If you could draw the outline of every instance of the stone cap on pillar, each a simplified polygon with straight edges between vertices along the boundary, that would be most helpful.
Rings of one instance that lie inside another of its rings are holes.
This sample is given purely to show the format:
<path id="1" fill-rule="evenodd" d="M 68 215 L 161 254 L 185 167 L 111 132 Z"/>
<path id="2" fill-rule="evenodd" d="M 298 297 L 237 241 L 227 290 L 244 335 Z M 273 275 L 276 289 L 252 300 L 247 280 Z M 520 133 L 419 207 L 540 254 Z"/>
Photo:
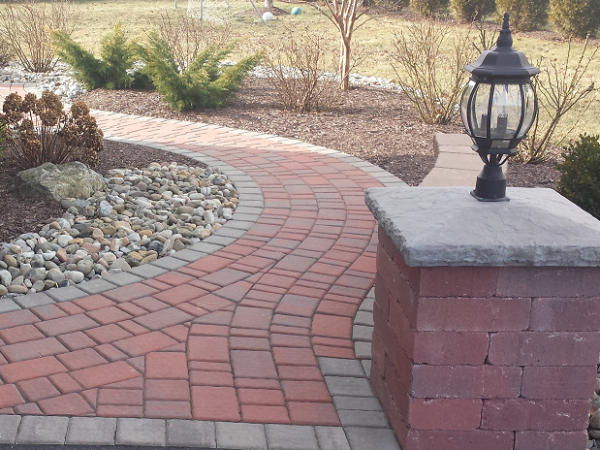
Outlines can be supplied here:
<path id="1" fill-rule="evenodd" d="M 600 221 L 551 189 L 533 188 L 507 188 L 508 202 L 479 202 L 470 195 L 471 187 L 393 187 L 368 189 L 366 193 L 366 203 L 387 234 L 393 241 L 409 266 L 418 267 L 453 266 L 485 266 L 500 267 L 509 266 L 600 267 Z"/>

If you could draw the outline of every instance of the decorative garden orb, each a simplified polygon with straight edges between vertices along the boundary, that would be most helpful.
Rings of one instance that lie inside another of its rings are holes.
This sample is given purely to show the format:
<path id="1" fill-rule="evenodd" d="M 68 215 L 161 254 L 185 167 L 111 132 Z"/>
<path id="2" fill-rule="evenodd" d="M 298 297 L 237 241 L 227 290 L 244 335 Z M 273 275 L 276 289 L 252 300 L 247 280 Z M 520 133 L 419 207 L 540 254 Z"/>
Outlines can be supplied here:
<path id="1" fill-rule="evenodd" d="M 262 17 L 265 22 L 268 21 L 273 20 L 274 18 L 273 14 L 270 12 L 265 12 Z"/>
<path id="2" fill-rule="evenodd" d="M 301 8 L 299 7 L 293 7 L 291 11 L 291 15 L 293 15 L 295 16 L 300 14 L 301 12 Z"/>

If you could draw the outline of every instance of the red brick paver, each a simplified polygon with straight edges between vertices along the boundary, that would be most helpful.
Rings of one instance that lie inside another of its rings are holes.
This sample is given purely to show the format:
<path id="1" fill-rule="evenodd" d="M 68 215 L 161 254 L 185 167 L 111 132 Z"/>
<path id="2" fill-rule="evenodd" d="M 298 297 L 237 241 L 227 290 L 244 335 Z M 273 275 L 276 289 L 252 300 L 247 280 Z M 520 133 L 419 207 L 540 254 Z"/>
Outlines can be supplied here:
<path id="1" fill-rule="evenodd" d="M 227 138 L 227 145 L 213 145 L 220 139 L 211 131 L 183 123 L 148 123 L 135 117 L 93 112 L 106 135 L 139 140 L 173 146 L 221 160 L 251 176 L 264 194 L 264 211 L 254 226 L 240 239 L 209 256 L 158 277 L 69 302 L 0 314 L 0 407 L 3 413 L 187 419 L 340 426 L 340 422 L 317 363 L 317 356 L 355 358 L 352 343 L 352 319 L 375 279 L 376 223 L 363 202 L 365 188 L 381 186 L 374 178 L 341 160 L 284 143 L 224 131 L 218 135 Z M 135 125 L 134 137 L 126 131 Z"/>

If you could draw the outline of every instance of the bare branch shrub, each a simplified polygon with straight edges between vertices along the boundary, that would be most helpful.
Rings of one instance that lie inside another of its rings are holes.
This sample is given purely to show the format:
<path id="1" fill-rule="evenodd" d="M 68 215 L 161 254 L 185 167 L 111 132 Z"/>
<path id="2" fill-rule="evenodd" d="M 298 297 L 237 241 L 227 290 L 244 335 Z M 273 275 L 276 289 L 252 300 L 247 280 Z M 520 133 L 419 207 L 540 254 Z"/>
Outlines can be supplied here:
<path id="1" fill-rule="evenodd" d="M 24 98 L 15 93 L 11 93 L 6 97 L 3 107 L 4 114 L 0 115 L 0 121 L 7 125 L 5 158 L 12 161 L 22 169 L 34 168 L 47 162 L 59 164 L 75 161 L 79 161 L 93 168 L 98 164 L 98 152 L 103 151 L 103 132 L 98 128 L 95 118 L 90 116 L 88 106 L 82 101 L 74 102 L 69 113 L 65 112 L 59 97 L 49 91 L 44 91 L 39 99 L 32 93 L 26 94 Z"/>
<path id="2" fill-rule="evenodd" d="M 30 72 L 46 72 L 52 69 L 57 61 L 51 45 L 48 31 L 51 29 L 64 31 L 68 33 L 72 33 L 72 25 L 71 2 L 67 0 L 54 0 L 47 3 L 34 0 L 25 0 L 18 2 L 8 2 L 4 8 L 0 10 L 0 38 L 9 44 L 15 57 L 19 60 L 26 70 Z"/>
<path id="3" fill-rule="evenodd" d="M 210 47 L 220 50 L 226 47 L 230 44 L 232 37 L 232 29 L 229 23 L 214 24 L 207 22 L 201 23 L 193 17 L 189 16 L 184 12 L 178 11 L 173 17 L 167 12 L 161 13 L 152 25 L 158 34 L 159 38 L 167 43 L 171 51 L 176 62 L 182 70 L 186 70 L 189 66 L 197 57 L 201 53 Z"/>
<path id="4" fill-rule="evenodd" d="M 338 74 L 340 79 L 339 86 L 341 90 L 348 90 L 350 85 L 349 80 L 351 71 L 353 67 L 352 49 L 351 42 L 354 31 L 366 23 L 369 19 L 364 20 L 359 24 L 359 20 L 366 12 L 359 12 L 365 0 L 320 0 L 310 4 L 316 8 L 329 19 L 339 32 L 340 38 L 340 46 Z M 324 2 L 327 8 L 321 7 Z"/>
<path id="5" fill-rule="evenodd" d="M 568 137 L 596 99 L 597 89 L 593 83 L 589 85 L 584 81 L 590 65 L 598 53 L 599 45 L 591 48 L 587 39 L 579 56 L 573 57 L 571 42 L 569 40 L 566 61 L 560 64 L 551 63 L 541 57 L 535 65 L 541 68 L 541 73 L 535 78 L 533 83 L 538 95 L 539 113 L 526 139 L 521 142 L 518 158 L 521 162 L 534 164 L 550 160 L 553 156 L 553 149 L 560 147 L 561 143 Z M 562 131 L 558 137 L 559 125 L 565 116 L 572 113 L 573 107 L 579 105 L 576 118 L 569 128 Z"/>
<path id="6" fill-rule="evenodd" d="M 12 49 L 8 42 L 7 42 L 0 38 L 0 67 L 3 67 L 7 65 L 13 57 L 13 54 Z"/>
<path id="7" fill-rule="evenodd" d="M 473 21 L 473 25 L 477 32 L 476 40 L 472 43 L 479 54 L 486 50 L 488 50 L 492 48 L 496 45 L 498 37 L 498 32 L 497 27 L 494 27 L 493 31 L 488 30 L 481 21 Z"/>
<path id="8" fill-rule="evenodd" d="M 300 35 L 292 30 L 286 30 L 278 47 L 267 54 L 265 65 L 271 72 L 270 81 L 277 94 L 277 98 L 286 110 L 304 113 L 322 110 L 335 102 L 339 95 L 335 80 L 325 73 L 325 58 L 328 53 L 326 36 L 322 33 L 305 29 Z"/>
<path id="9" fill-rule="evenodd" d="M 395 52 L 391 54 L 392 64 L 402 89 L 412 103 L 424 123 L 433 124 L 448 124 L 458 111 L 454 107 L 458 102 L 468 75 L 463 68 L 474 59 L 475 50 L 470 39 L 470 30 L 463 32 L 457 31 L 453 33 L 449 27 L 438 21 L 428 21 L 423 23 L 411 24 L 406 31 L 395 35 Z"/>

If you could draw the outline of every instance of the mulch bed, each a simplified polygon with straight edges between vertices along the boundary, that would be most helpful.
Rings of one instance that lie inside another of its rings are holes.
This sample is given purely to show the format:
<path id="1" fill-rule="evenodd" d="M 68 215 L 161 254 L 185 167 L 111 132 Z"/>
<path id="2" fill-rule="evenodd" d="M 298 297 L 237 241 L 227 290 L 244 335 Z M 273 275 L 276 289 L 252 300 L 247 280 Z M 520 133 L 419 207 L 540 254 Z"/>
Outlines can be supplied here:
<path id="1" fill-rule="evenodd" d="M 127 90 L 113 91 L 97 89 L 80 97 L 93 109 L 171 119 L 195 121 L 277 135 L 300 140 L 345 152 L 370 162 L 396 175 L 410 185 L 417 186 L 434 166 L 433 139 L 435 133 L 459 133 L 464 131 L 459 119 L 447 126 L 435 126 L 423 124 L 405 95 L 399 91 L 362 87 L 343 93 L 329 110 L 313 114 L 300 114 L 284 111 L 277 102 L 275 91 L 267 79 L 248 78 L 237 97 L 225 108 L 181 113 L 174 111 L 161 100 L 161 95 L 151 91 Z M 19 234 L 35 230 L 49 218 L 63 213 L 56 201 L 25 199 L 16 196 L 10 189 L 16 169 L 5 162 L 0 168 L 0 242 L 15 238 Z M 115 167 L 142 166 L 154 161 L 172 161 L 198 165 L 195 161 L 181 156 L 154 149 L 106 141 L 106 150 L 100 154 L 100 173 Z M 511 162 L 508 177 L 510 186 L 553 187 L 560 176 L 552 162 L 541 165 L 524 165 Z"/>

